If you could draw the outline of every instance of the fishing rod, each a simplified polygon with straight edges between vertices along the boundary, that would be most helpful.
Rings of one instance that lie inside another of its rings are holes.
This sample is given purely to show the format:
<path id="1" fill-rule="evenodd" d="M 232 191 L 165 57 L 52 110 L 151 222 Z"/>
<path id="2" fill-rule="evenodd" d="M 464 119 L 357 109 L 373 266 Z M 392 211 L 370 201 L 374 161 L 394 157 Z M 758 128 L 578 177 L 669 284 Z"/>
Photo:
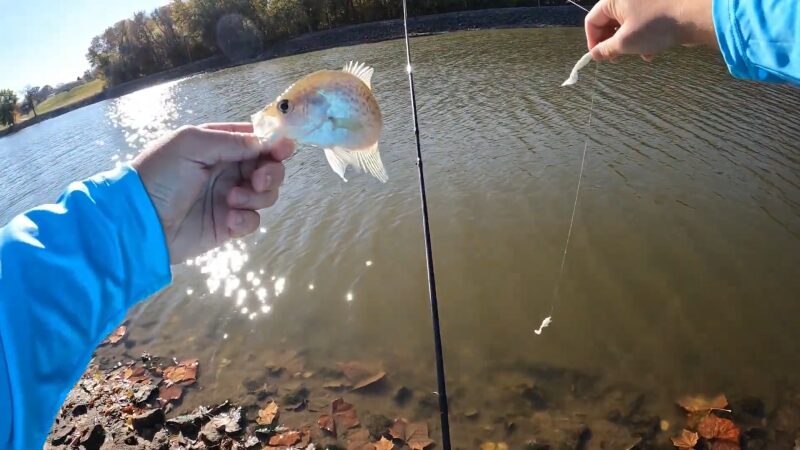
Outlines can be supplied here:
<path id="1" fill-rule="evenodd" d="M 408 79 L 417 156 L 417 162 L 426 257 L 429 298 L 431 311 L 436 365 L 437 390 L 439 407 L 443 450 L 451 450 L 448 404 L 442 343 L 440 327 L 438 302 L 431 240 L 429 218 L 423 162 L 421 148 L 415 90 L 408 29 L 408 14 L 407 1 L 403 0 L 403 19 Z"/>

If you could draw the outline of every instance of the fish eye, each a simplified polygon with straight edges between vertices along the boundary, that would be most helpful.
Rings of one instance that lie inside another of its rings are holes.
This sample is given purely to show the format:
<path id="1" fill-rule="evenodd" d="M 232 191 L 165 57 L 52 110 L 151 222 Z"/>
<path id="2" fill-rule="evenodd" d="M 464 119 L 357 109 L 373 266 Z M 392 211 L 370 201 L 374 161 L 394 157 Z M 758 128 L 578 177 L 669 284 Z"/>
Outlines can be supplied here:
<path id="1" fill-rule="evenodd" d="M 284 114 L 288 113 L 289 109 L 289 101 L 286 99 L 284 99 L 279 102 L 277 106 L 279 111 Z"/>

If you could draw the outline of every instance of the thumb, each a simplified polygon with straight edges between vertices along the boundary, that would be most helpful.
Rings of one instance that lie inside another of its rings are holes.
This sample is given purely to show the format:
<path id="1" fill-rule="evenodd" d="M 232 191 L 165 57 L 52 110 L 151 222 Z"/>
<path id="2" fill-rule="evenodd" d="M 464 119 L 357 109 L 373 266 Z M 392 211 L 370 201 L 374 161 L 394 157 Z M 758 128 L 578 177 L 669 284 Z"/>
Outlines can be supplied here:
<path id="1" fill-rule="evenodd" d="M 597 61 L 603 61 L 612 60 L 623 54 L 623 49 L 621 43 L 622 42 L 621 33 L 618 31 L 617 33 L 606 40 L 599 43 L 591 49 L 592 58 Z"/>
<path id="2" fill-rule="evenodd" d="M 262 153 L 267 152 L 268 148 L 252 133 L 235 132 L 193 127 L 190 132 L 190 138 L 195 156 L 208 166 L 221 162 L 236 162 L 256 158 Z"/>

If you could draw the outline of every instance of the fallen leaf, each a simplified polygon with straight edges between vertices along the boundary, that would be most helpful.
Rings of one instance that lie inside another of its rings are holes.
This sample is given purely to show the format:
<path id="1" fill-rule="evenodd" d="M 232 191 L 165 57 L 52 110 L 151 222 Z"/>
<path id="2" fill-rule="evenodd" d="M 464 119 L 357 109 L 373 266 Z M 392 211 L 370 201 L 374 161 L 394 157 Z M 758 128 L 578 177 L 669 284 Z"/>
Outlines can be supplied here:
<path id="1" fill-rule="evenodd" d="M 343 381 L 330 381 L 323 384 L 322 387 L 326 389 L 333 390 L 344 390 L 352 388 L 352 385 Z"/>
<path id="2" fill-rule="evenodd" d="M 487 443 L 482 444 L 480 448 L 480 450 L 508 450 L 508 446 L 507 444 L 503 442 L 499 443 L 489 442 L 485 442 Z"/>
<path id="3" fill-rule="evenodd" d="M 358 420 L 356 411 L 353 405 L 345 402 L 342 397 L 332 401 L 331 408 L 331 414 L 335 423 L 335 429 L 339 432 L 343 432 L 348 429 L 358 426 L 360 422 Z"/>
<path id="4" fill-rule="evenodd" d="M 133 383 L 137 383 L 150 380 L 150 378 L 143 367 L 127 367 L 122 374 L 123 378 Z"/>
<path id="5" fill-rule="evenodd" d="M 256 421 L 259 425 L 270 425 L 273 423 L 279 412 L 279 407 L 275 401 L 270 401 L 264 408 L 258 411 L 258 417 Z"/>
<path id="6" fill-rule="evenodd" d="M 369 431 L 363 428 L 349 434 L 347 442 L 347 450 L 374 450 L 374 444 L 369 443 L 370 437 Z"/>
<path id="7" fill-rule="evenodd" d="M 375 443 L 374 445 L 376 450 L 391 450 L 395 447 L 392 441 L 385 438 L 386 437 L 381 437 L 381 440 Z"/>
<path id="8" fill-rule="evenodd" d="M 728 405 L 728 401 L 725 395 L 720 395 L 711 399 L 701 396 L 687 396 L 682 398 L 677 401 L 677 404 L 686 411 L 690 413 L 705 412 L 716 409 L 723 409 Z"/>
<path id="9" fill-rule="evenodd" d="M 226 412 L 221 413 L 213 418 L 209 422 L 213 428 L 223 431 L 229 434 L 235 434 L 242 430 L 241 423 L 241 408 L 239 407 Z"/>
<path id="10" fill-rule="evenodd" d="M 724 440 L 717 439 L 712 441 L 711 450 L 740 450 L 741 448 L 738 442 L 735 442 Z"/>
<path id="11" fill-rule="evenodd" d="M 353 390 L 361 389 L 374 384 L 384 379 L 386 375 L 385 372 L 377 369 L 368 367 L 358 362 L 339 363 L 338 366 L 348 380 L 353 384 Z"/>
<path id="12" fill-rule="evenodd" d="M 402 440 L 413 450 L 422 450 L 435 442 L 429 438 L 427 424 L 423 422 L 408 423 L 405 419 L 397 419 L 394 424 L 389 430 L 390 434 L 393 438 Z"/>
<path id="13" fill-rule="evenodd" d="M 698 440 L 698 434 L 689 430 L 684 429 L 679 436 L 671 438 L 673 445 L 677 447 L 681 450 L 685 450 L 693 448 L 697 444 Z"/>
<path id="14" fill-rule="evenodd" d="M 107 338 L 105 343 L 115 344 L 121 340 L 125 336 L 127 329 L 125 325 L 119 327 L 110 334 Z"/>
<path id="15" fill-rule="evenodd" d="M 321 429 L 330 433 L 334 436 L 336 435 L 335 423 L 331 415 L 322 415 L 318 421 L 318 425 Z"/>
<path id="16" fill-rule="evenodd" d="M 731 420 L 725 419 L 712 415 L 707 415 L 697 424 L 697 432 L 703 437 L 707 439 L 717 439 L 735 442 L 739 442 L 740 430 Z"/>
<path id="17" fill-rule="evenodd" d="M 165 379 L 173 383 L 186 382 L 190 384 L 196 381 L 197 371 L 199 363 L 197 359 L 183 360 L 176 366 L 172 366 L 165 369 L 163 375 Z"/>
<path id="18" fill-rule="evenodd" d="M 180 399 L 182 395 L 183 391 L 181 386 L 173 384 L 169 386 L 162 386 L 159 390 L 158 399 L 162 406 L 165 405 L 171 401 Z"/>
<path id="19" fill-rule="evenodd" d="M 301 440 L 301 433 L 298 431 L 290 431 L 272 436 L 269 440 L 269 446 L 277 446 L 286 447 L 293 446 Z"/>

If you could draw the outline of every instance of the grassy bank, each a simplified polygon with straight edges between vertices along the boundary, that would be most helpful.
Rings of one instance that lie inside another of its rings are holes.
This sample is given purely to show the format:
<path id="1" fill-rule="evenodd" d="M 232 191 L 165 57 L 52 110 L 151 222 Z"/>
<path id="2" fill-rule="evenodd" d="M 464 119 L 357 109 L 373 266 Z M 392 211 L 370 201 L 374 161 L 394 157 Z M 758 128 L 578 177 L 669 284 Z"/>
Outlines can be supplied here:
<path id="1" fill-rule="evenodd" d="M 105 83 L 103 80 L 94 80 L 78 86 L 66 92 L 62 92 L 53 96 L 48 98 L 36 106 L 36 110 L 38 114 L 43 114 L 48 112 L 68 105 L 100 93 L 104 89 Z"/>

